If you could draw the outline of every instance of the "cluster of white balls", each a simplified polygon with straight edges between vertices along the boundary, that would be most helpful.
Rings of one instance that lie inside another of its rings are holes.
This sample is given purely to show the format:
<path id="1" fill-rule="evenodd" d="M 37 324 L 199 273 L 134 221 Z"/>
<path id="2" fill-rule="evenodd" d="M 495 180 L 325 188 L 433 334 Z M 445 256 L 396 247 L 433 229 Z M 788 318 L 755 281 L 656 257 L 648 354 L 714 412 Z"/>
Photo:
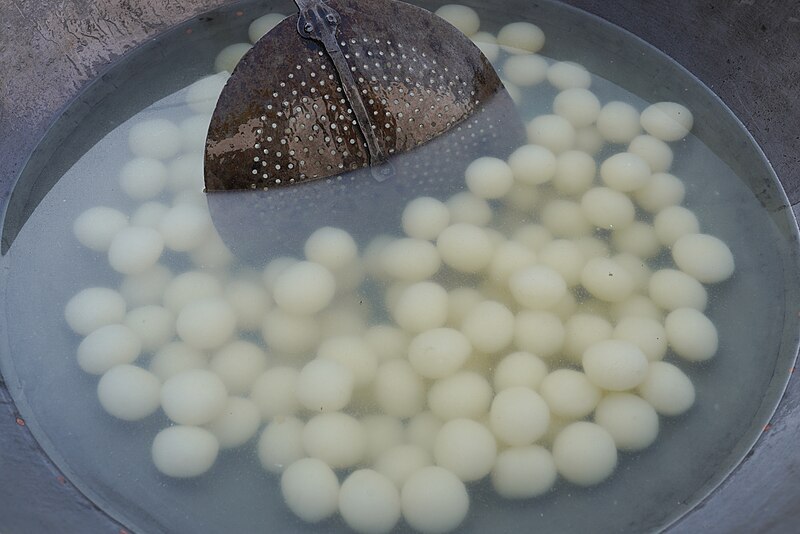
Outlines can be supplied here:
<path id="1" fill-rule="evenodd" d="M 197 477 L 212 468 L 221 450 L 252 444 L 265 471 L 279 476 L 286 505 L 303 521 L 320 522 L 338 512 L 351 529 L 366 533 L 390 532 L 401 518 L 419 532 L 436 533 L 456 530 L 469 511 L 468 485 L 488 477 L 497 494 L 509 499 L 529 499 L 550 491 L 559 475 L 576 486 L 594 486 L 612 475 L 620 452 L 640 451 L 651 445 L 659 433 L 659 418 L 684 414 L 695 403 L 694 385 L 677 364 L 706 361 L 718 352 L 717 330 L 705 314 L 709 299 L 705 284 L 720 284 L 734 273 L 733 255 L 721 239 L 702 233 L 696 215 L 681 205 L 686 191 L 681 180 L 668 172 L 673 161 L 669 143 L 682 139 L 692 129 L 692 113 L 678 103 L 657 103 L 640 112 L 622 101 L 602 104 L 590 90 L 591 77 L 579 64 L 547 62 L 537 55 L 545 35 L 531 23 L 511 23 L 494 36 L 479 33 L 480 19 L 469 7 L 448 5 L 436 12 L 483 45 L 500 45 L 516 53 L 507 60 L 505 76 L 524 88 L 546 80 L 559 89 L 550 113 L 535 118 L 528 126 L 529 141 L 506 160 L 480 157 L 465 170 L 465 189 L 447 199 L 417 198 L 406 205 L 399 223 L 403 236 L 377 236 L 363 250 L 346 231 L 324 226 L 308 237 L 300 258 L 276 258 L 259 273 L 238 266 L 215 231 L 202 192 L 202 148 L 210 114 L 228 75 L 224 72 L 202 79 L 186 90 L 186 104 L 195 114 L 179 123 L 160 118 L 141 121 L 129 129 L 131 160 L 120 169 L 119 185 L 133 203 L 129 214 L 109 207 L 90 207 L 74 221 L 74 234 L 82 245 L 106 258 L 121 279 L 118 288 L 89 287 L 66 303 L 65 321 L 82 338 L 76 354 L 83 371 L 100 376 L 96 391 L 102 408 L 117 418 L 135 422 L 160 411 L 173 423 L 154 436 L 151 455 L 157 470 L 170 477 Z M 249 45 L 227 47 L 217 59 L 218 71 L 230 71 Z M 283 17 L 271 14 L 252 22 L 249 35 L 253 43 Z M 361 290 L 366 280 L 381 284 L 383 297 L 372 301 Z M 177 274 L 170 268 L 178 254 L 187 257 L 192 268 Z M 615 153 L 598 164 L 594 156 L 607 145 Z M 376 322 L 381 307 L 392 320 Z"/>

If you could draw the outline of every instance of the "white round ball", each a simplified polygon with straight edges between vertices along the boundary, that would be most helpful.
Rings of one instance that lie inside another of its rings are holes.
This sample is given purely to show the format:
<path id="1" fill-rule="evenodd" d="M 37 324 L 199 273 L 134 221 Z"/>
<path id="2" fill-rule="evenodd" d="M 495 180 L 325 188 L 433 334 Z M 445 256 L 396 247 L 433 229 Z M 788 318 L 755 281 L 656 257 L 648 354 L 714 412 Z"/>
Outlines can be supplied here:
<path id="1" fill-rule="evenodd" d="M 412 333 L 417 333 L 443 326 L 447 319 L 448 307 L 446 290 L 434 282 L 418 282 L 404 289 L 400 294 L 395 304 L 392 308 L 392 315 L 399 326 Z"/>
<path id="2" fill-rule="evenodd" d="M 160 202 L 150 201 L 142 204 L 134 211 L 130 219 L 131 226 L 154 228 L 152 229 L 159 230 L 159 226 L 162 220 L 170 208 L 166 205 Z"/>
<path id="3" fill-rule="evenodd" d="M 575 128 L 579 128 L 591 125 L 595 122 L 600 111 L 601 107 L 599 100 L 592 92 L 587 89 L 578 87 L 573 87 L 562 91 L 556 96 L 553 102 L 553 109 L 554 113 L 567 119 Z"/>
<path id="4" fill-rule="evenodd" d="M 142 345 L 139 337 L 135 332 L 125 325 L 114 324 L 100 327 L 88 335 L 79 345 L 77 351 L 77 361 L 82 370 L 91 374 L 100 375 L 119 365 L 132 363 L 140 356 Z"/>
<path id="5" fill-rule="evenodd" d="M 405 358 L 408 353 L 408 348 L 410 341 L 409 336 L 402 330 L 396 327 L 386 324 L 381 324 L 370 327 L 364 334 L 364 340 L 370 348 L 376 355 L 379 361 L 386 361 L 394 359 Z"/>
<path id="6" fill-rule="evenodd" d="M 252 44 L 254 44 L 287 17 L 285 15 L 278 13 L 269 13 L 253 20 L 248 29 L 248 35 Z"/>
<path id="7" fill-rule="evenodd" d="M 386 451 L 403 443 L 405 439 L 405 429 L 403 423 L 400 418 L 394 417 L 387 415 L 369 415 L 362 418 L 361 422 L 364 432 L 366 447 L 365 457 L 368 463 L 374 463 L 381 454 Z"/>
<path id="8" fill-rule="evenodd" d="M 478 32 L 480 24 L 480 19 L 476 11 L 469 7 L 458 4 L 446 4 L 434 11 L 436 15 L 448 22 L 467 36 L 471 36 Z"/>
<path id="9" fill-rule="evenodd" d="M 120 170 L 119 182 L 122 189 L 129 197 L 135 200 L 144 200 L 153 198 L 159 195 L 165 187 L 167 182 L 167 168 L 160 160 L 150 158 L 140 157 L 127 161 Z"/>
<path id="10" fill-rule="evenodd" d="M 708 360 L 716 354 L 718 347 L 718 336 L 716 326 L 701 312 L 692 308 L 678 308 L 667 315 L 664 325 L 669 345 L 677 355 L 689 361 L 695 362 Z"/>
<path id="11" fill-rule="evenodd" d="M 366 442 L 363 428 L 358 420 L 353 417 L 340 412 L 317 414 L 308 421 L 303 430 L 303 443 L 305 451 L 310 457 L 317 458 L 323 461 L 333 469 L 341 469 L 355 466 L 363 459 L 366 451 Z"/>
<path id="12" fill-rule="evenodd" d="M 512 446 L 530 445 L 544 435 L 547 430 L 550 420 L 550 411 L 548 406 L 539 394 L 531 389 L 524 387 L 513 387 L 499 391 L 492 401 L 490 412 L 490 426 L 496 437 L 501 441 Z"/>
<path id="13" fill-rule="evenodd" d="M 125 319 L 125 325 L 135 332 L 142 342 L 142 348 L 149 351 L 157 350 L 168 343 L 174 338 L 176 330 L 176 321 L 172 312 L 158 305 L 147 305 L 129 311 Z"/>
<path id="14" fill-rule="evenodd" d="M 419 197 L 409 202 L 404 209 L 402 215 L 402 226 L 405 233 L 410 237 L 425 240 L 435 240 L 438 236 L 448 225 L 450 221 L 450 214 L 446 205 L 442 202 L 431 197 Z"/>
<path id="15" fill-rule="evenodd" d="M 480 49 L 483 54 L 490 62 L 494 63 L 499 56 L 500 48 L 497 43 L 496 37 L 492 34 L 488 32 L 479 32 L 471 36 L 471 39 L 476 46 Z"/>
<path id="16" fill-rule="evenodd" d="M 566 294 L 567 286 L 563 277 L 555 270 L 542 264 L 518 270 L 509 280 L 509 287 L 513 296 L 518 303 L 527 308 L 537 310 L 544 310 L 553 308 Z"/>
<path id="17" fill-rule="evenodd" d="M 539 393 L 548 405 L 553 416 L 569 420 L 584 418 L 593 411 L 601 398 L 601 391 L 593 384 L 589 380 L 584 373 L 570 369 L 558 369 L 547 375 L 542 381 L 539 388 Z"/>
<path id="18" fill-rule="evenodd" d="M 190 271 L 176 276 L 170 283 L 165 290 L 163 298 L 164 305 L 174 313 L 178 313 L 189 304 L 195 301 L 206 298 L 222 296 L 223 288 L 218 278 L 208 273 L 196 271 Z"/>
<path id="19" fill-rule="evenodd" d="M 211 297 L 197 300 L 186 305 L 177 316 L 176 327 L 177 332 L 181 339 L 190 345 L 202 350 L 212 350 L 223 346 L 232 336 L 236 327 L 236 317 L 231 308 L 224 299 Z"/>
<path id="20" fill-rule="evenodd" d="M 118 210 L 108 207 L 98 206 L 87 209 L 76 218 L 73 224 L 73 233 L 80 243 L 93 251 L 106 252 L 116 234 L 128 225 L 128 217 Z"/>
<path id="21" fill-rule="evenodd" d="M 543 48 L 545 41 L 545 36 L 543 31 L 537 26 L 533 24 L 525 22 L 515 22 L 506 25 L 499 30 L 497 37 L 497 43 L 510 49 L 509 52 L 516 53 L 524 52 L 535 53 Z"/>
<path id="22" fill-rule="evenodd" d="M 385 362 L 378 368 L 373 387 L 375 401 L 382 412 L 390 416 L 405 418 L 413 416 L 421 412 L 425 404 L 425 385 L 406 359 L 396 359 Z"/>
<path id="23" fill-rule="evenodd" d="M 685 137 L 691 131 L 693 124 L 693 115 L 686 107 L 676 103 L 670 102 L 660 102 L 648 106 L 642 113 L 640 118 L 642 127 L 651 135 L 663 141 L 677 141 Z"/>
<path id="24" fill-rule="evenodd" d="M 649 403 L 650 403 L 659 414 L 667 416 L 677 416 L 687 411 L 694 404 L 695 392 L 692 382 L 679 368 L 666 362 L 657 361 L 650 363 L 647 375 L 638 389 L 638 393 Z"/>
<path id="25" fill-rule="evenodd" d="M 452 290 L 448 293 L 448 316 L 447 325 L 458 328 L 471 310 L 486 299 L 483 294 L 475 288 L 467 287 L 459 287 Z"/>
<path id="26" fill-rule="evenodd" d="M 415 371 L 424 377 L 434 379 L 446 377 L 454 373 L 462 367 L 471 354 L 472 348 L 466 336 L 457 330 L 449 328 L 436 328 L 422 333 L 413 338 L 409 346 L 408 359 Z"/>
<path id="27" fill-rule="evenodd" d="M 614 330 L 613 335 L 614 339 L 626 341 L 634 344 L 643 352 L 649 361 L 654 361 L 661 360 L 666 353 L 667 347 L 667 337 L 665 329 L 661 322 L 648 317 L 627 316 L 620 318 Z"/>
<path id="28" fill-rule="evenodd" d="M 195 113 L 210 114 L 215 110 L 218 98 L 229 78 L 227 71 L 213 75 L 205 77 L 195 82 L 187 89 L 185 98 L 188 105 Z"/>
<path id="29" fill-rule="evenodd" d="M 467 315 L 462 323 L 461 330 L 476 350 L 486 353 L 495 353 L 505 348 L 511 343 L 514 333 L 514 314 L 505 306 L 495 301 L 484 301 L 473 308 Z"/>
<path id="30" fill-rule="evenodd" d="M 485 226 L 491 221 L 493 214 L 492 208 L 486 200 L 479 198 L 467 191 L 463 191 L 452 196 L 445 203 L 449 211 L 451 224 L 463 223 L 478 226 Z"/>
<path id="31" fill-rule="evenodd" d="M 656 321 L 663 322 L 663 315 L 660 309 L 655 305 L 651 299 L 644 295 L 634 295 L 619 303 L 612 304 L 609 309 L 612 318 L 618 321 L 625 317 L 632 316 L 652 319 Z"/>
<path id="32" fill-rule="evenodd" d="M 161 404 L 164 411 L 169 418 L 180 425 L 203 425 L 215 419 L 224 409 L 227 398 L 227 392 L 223 383 L 215 373 L 201 369 L 194 369 L 181 372 L 165 381 L 161 389 Z"/>
<path id="33" fill-rule="evenodd" d="M 310 523 L 316 523 L 333 515 L 338 509 L 338 503 L 340 487 L 337 476 L 329 466 L 319 459 L 311 458 L 304 458 L 292 463 L 283 473 L 281 479 L 281 490 L 285 501 L 290 510 L 303 521 Z"/>
<path id="34" fill-rule="evenodd" d="M 418 414 L 411 418 L 407 424 L 406 434 L 407 440 L 410 444 L 418 446 L 427 451 L 432 451 L 436 436 L 444 423 L 430 411 L 426 411 Z"/>
<path id="35" fill-rule="evenodd" d="M 313 317 L 293 315 L 279 310 L 271 310 L 263 319 L 261 332 L 268 348 L 275 352 L 285 354 L 302 354 L 312 351 L 317 344 L 320 334 L 320 325 Z"/>
<path id="36" fill-rule="evenodd" d="M 525 310 L 517 314 L 515 322 L 515 342 L 518 349 L 532 353 L 543 358 L 550 358 L 556 356 L 562 349 L 565 337 L 565 329 L 559 317 L 549 312 Z"/>
<path id="37" fill-rule="evenodd" d="M 657 255 L 661 250 L 661 243 L 653 227 L 646 223 L 639 221 L 634 222 L 622 228 L 619 228 L 613 231 L 611 238 L 612 243 L 617 251 L 630 254 L 636 257 L 641 261 L 641 259 L 649 259 Z"/>
<path id="38" fill-rule="evenodd" d="M 647 185 L 651 175 L 651 170 L 646 161 L 636 154 L 628 152 L 620 152 L 606 159 L 600 166 L 600 174 L 603 181 L 608 187 L 625 193 L 634 191 Z"/>
<path id="39" fill-rule="evenodd" d="M 491 432 L 483 425 L 470 419 L 454 419 L 444 423 L 435 440 L 433 453 L 436 464 L 450 471 L 463 481 L 467 482 L 478 481 L 490 473 L 497 455 L 497 447 L 495 439 Z"/>
<path id="40" fill-rule="evenodd" d="M 436 466 L 426 466 L 411 475 L 404 484 L 401 493 L 401 507 L 404 519 L 413 528 L 425 534 L 442 534 L 455 530 L 462 522 L 466 516 L 469 509 L 469 496 L 463 482 L 451 472 L 444 468 Z"/>
<path id="41" fill-rule="evenodd" d="M 303 261 L 292 265 L 280 274 L 277 278 L 273 292 L 275 303 L 288 313 L 303 315 L 312 315 L 327 307 L 333 299 L 336 289 L 336 283 L 333 274 L 326 268 L 320 264 L 308 261 Z"/>
<path id="42" fill-rule="evenodd" d="M 521 447 L 515 447 L 504 450 L 498 454 L 491 476 L 493 488 L 502 497 L 508 499 L 527 499 L 547 493 L 553 486 L 557 477 L 557 470 L 551 453 L 544 447 L 536 445 Z"/>
<path id="43" fill-rule="evenodd" d="M 636 387 L 643 381 L 648 369 L 648 359 L 638 346 L 630 342 L 614 339 L 596 342 L 583 353 L 582 363 L 585 374 L 592 383 L 603 389 L 611 391 L 625 391 Z"/>
<path id="44" fill-rule="evenodd" d="M 153 374 L 137 366 L 124 364 L 113 367 L 102 376 L 97 387 L 97 393 L 100 404 L 110 415 L 126 421 L 135 421 L 140 420 L 154 413 L 160 407 L 160 400 L 159 396 L 161 385 L 160 380 Z"/>
<path id="45" fill-rule="evenodd" d="M 488 266 L 492 259 L 493 245 L 486 231 L 475 225 L 464 223 L 456 223 L 443 230 L 437 240 L 437 247 L 444 263 L 455 270 L 471 273 L 479 272 Z"/>
<path id="46" fill-rule="evenodd" d="M 657 213 L 670 206 L 678 205 L 682 203 L 685 197 L 686 190 L 683 181 L 671 174 L 660 172 L 654 172 L 649 182 L 639 190 L 635 191 L 633 195 L 638 205 L 649 213 Z"/>
<path id="47" fill-rule="evenodd" d="M 514 177 L 518 182 L 531 185 L 536 185 L 545 183 L 551 180 L 555 174 L 556 170 L 556 158 L 553 152 L 543 146 L 530 145 L 524 145 L 513 152 L 509 158 L 508 163 L 512 171 Z"/>
<path id="48" fill-rule="evenodd" d="M 713 236 L 705 234 L 687 234 L 676 240 L 672 246 L 672 256 L 675 263 L 679 268 L 700 282 L 709 284 L 723 281 L 729 278 L 733 273 L 735 268 L 733 255 L 727 245 L 721 240 Z"/>
<path id="49" fill-rule="evenodd" d="M 699 222 L 695 214 L 687 208 L 680 206 L 669 206 L 658 212 L 654 219 L 654 228 L 657 236 L 664 246 L 671 247 L 682 237 L 686 235 L 695 234 L 699 234 Z"/>
<path id="50" fill-rule="evenodd" d="M 425 449 L 417 445 L 405 444 L 401 444 L 384 451 L 377 459 L 374 467 L 376 471 L 384 475 L 395 484 L 398 488 L 402 488 L 407 479 L 414 473 L 424 467 L 432 465 L 433 460 L 431 454 Z"/>
<path id="51" fill-rule="evenodd" d="M 653 443 L 658 435 L 659 427 L 658 415 L 650 404 L 638 396 L 628 393 L 613 393 L 604 397 L 598 405 L 595 412 L 594 421 L 608 432 L 613 439 L 617 448 L 626 451 L 637 451 L 645 449 Z"/>
<path id="52" fill-rule="evenodd" d="M 593 157 L 585 152 L 578 150 L 569 150 L 559 154 L 556 164 L 556 171 L 553 181 L 554 188 L 563 194 L 572 195 L 576 195 L 581 194 L 588 190 L 593 184 L 597 170 L 597 166 Z"/>
<path id="53" fill-rule="evenodd" d="M 628 147 L 628 152 L 636 155 L 646 162 L 648 166 L 653 173 L 662 173 L 669 170 L 673 161 L 673 154 L 672 150 L 667 144 L 660 140 L 649 135 L 639 135 L 632 140 Z"/>
<path id="54" fill-rule="evenodd" d="M 165 245 L 170 249 L 181 252 L 193 250 L 205 242 L 212 229 L 212 222 L 207 209 L 189 204 L 178 204 L 170 209 L 159 222 L 158 228 L 164 240 Z"/>
<path id="55" fill-rule="evenodd" d="M 268 362 L 266 353 L 258 346 L 250 342 L 238 340 L 226 345 L 213 356 L 209 363 L 209 369 L 217 374 L 225 385 L 229 395 L 239 395 L 249 393 L 255 380 L 266 370 Z"/>
<path id="56" fill-rule="evenodd" d="M 527 126 L 527 134 L 529 142 L 535 144 L 543 146 L 556 154 L 560 153 L 573 148 L 575 141 L 575 129 L 569 121 L 561 116 L 552 114 L 546 115 L 535 117 Z"/>
<path id="57" fill-rule="evenodd" d="M 301 420 L 294 417 L 278 417 L 269 423 L 262 433 L 258 441 L 257 450 L 260 463 L 266 471 L 277 474 L 283 472 L 288 466 L 304 457 L 305 453 L 302 442 L 302 435 L 304 424 Z"/>
<path id="58" fill-rule="evenodd" d="M 681 271 L 674 269 L 659 269 L 650 278 L 648 288 L 648 294 L 655 304 L 665 310 L 671 311 L 680 308 L 694 308 L 700 311 L 705 310 L 708 300 L 707 290 L 696 279 Z"/>
<path id="59" fill-rule="evenodd" d="M 108 254 L 109 263 L 114 270 L 123 274 L 138 274 L 144 272 L 156 264 L 164 249 L 164 240 L 160 233 L 152 228 L 140 227 L 126 227 L 118 232 L 114 237 L 109 247 Z"/>
<path id="60" fill-rule="evenodd" d="M 235 257 L 225 244 L 217 232 L 213 230 L 206 240 L 197 248 L 189 252 L 189 258 L 195 268 L 203 269 L 218 272 L 224 272 L 233 262 Z"/>
<path id="61" fill-rule="evenodd" d="M 137 157 L 165 160 L 176 155 L 181 150 L 181 132 L 177 125 L 166 119 L 149 119 L 133 125 L 129 131 L 128 144 L 131 151 Z"/>
<path id="62" fill-rule="evenodd" d="M 334 272 L 352 263 L 358 253 L 357 245 L 351 235 L 344 230 L 331 227 L 323 227 L 311 234 L 305 243 L 304 250 L 307 259 L 323 266 Z"/>
<path id="63" fill-rule="evenodd" d="M 71 298 L 65 307 L 64 315 L 67 323 L 74 332 L 83 335 L 87 335 L 99 328 L 108 325 L 122 322 L 125 316 L 126 304 L 122 296 L 117 292 L 111 289 L 98 287 L 93 287 L 82 290 Z"/>
<path id="64" fill-rule="evenodd" d="M 592 233 L 592 225 L 587 218 L 582 207 L 579 203 L 568 200 L 559 199 L 555 199 L 546 204 L 541 212 L 541 220 L 546 229 L 550 231 L 553 236 L 561 238 L 576 238 L 587 236 Z"/>
<path id="65" fill-rule="evenodd" d="M 508 210 L 522 214 L 528 214 L 535 211 L 542 197 L 540 189 L 535 186 L 522 183 L 518 181 L 513 184 L 503 201 Z M 504 218 L 508 219 L 512 215 L 505 213 Z"/>
<path id="66" fill-rule="evenodd" d="M 507 58 L 503 66 L 503 74 L 511 83 L 521 87 L 531 87 L 539 84 L 545 80 L 547 75 L 548 65 L 547 61 L 543 57 L 536 54 L 521 54 L 519 55 L 513 55 Z"/>
<path id="67" fill-rule="evenodd" d="M 409 282 L 419 282 L 429 279 L 439 271 L 442 262 L 436 246 L 425 240 L 413 238 L 397 239 L 385 246 L 380 255 L 380 264 L 384 272 L 394 279 Z"/>
<path id="68" fill-rule="evenodd" d="M 566 338 L 563 351 L 566 356 L 576 363 L 581 363 L 583 354 L 588 347 L 598 342 L 611 338 L 613 333 L 613 326 L 604 318 L 597 315 L 585 313 L 576 313 L 567 320 L 565 324 L 566 332 Z"/>
<path id="69" fill-rule="evenodd" d="M 492 398 L 492 389 L 489 383 L 481 374 L 470 371 L 459 371 L 451 376 L 438 380 L 430 387 L 427 397 L 429 409 L 438 417 L 445 421 L 460 418 L 479 418 L 488 412 Z"/>
<path id="70" fill-rule="evenodd" d="M 223 449 L 238 447 L 248 442 L 257 432 L 261 424 L 261 415 L 257 406 L 251 400 L 239 397 L 229 397 L 226 402 L 222 411 L 216 418 L 207 424 L 206 428 L 214 434 Z"/>
<path id="71" fill-rule="evenodd" d="M 213 434 L 206 429 L 190 426 L 173 426 L 161 430 L 156 436 L 153 442 L 151 451 L 154 464 L 159 471 L 168 476 L 178 478 L 189 478 L 201 475 L 210 469 L 216 460 L 219 450 L 219 444 Z"/>
<path id="72" fill-rule="evenodd" d="M 514 182 L 514 177 L 511 167 L 503 160 L 491 157 L 482 157 L 475 160 L 469 164 L 465 171 L 465 181 L 468 188 L 475 196 L 485 199 L 496 199 L 505 196 L 511 188 Z"/>
<path id="73" fill-rule="evenodd" d="M 579 247 L 587 261 L 592 258 L 599 257 L 609 257 L 611 253 L 609 246 L 606 242 L 593 236 L 585 235 L 574 240 L 575 244 Z"/>
<path id="74" fill-rule="evenodd" d="M 381 534 L 390 532 L 399 520 L 401 512 L 399 491 L 392 481 L 384 475 L 376 471 L 368 469 L 361 469 L 350 474 L 341 485 L 339 496 L 339 511 L 346 524 L 356 532 L 368 534 Z"/>
<path id="75" fill-rule="evenodd" d="M 596 126 L 587 126 L 576 129 L 576 135 L 575 148 L 592 156 L 596 155 L 605 147 L 605 140 L 598 130 Z"/>
<path id="76" fill-rule="evenodd" d="M 223 72 L 221 71 L 233 72 L 236 66 L 242 58 L 250 49 L 252 45 L 249 43 L 236 43 L 227 46 L 220 51 L 215 58 L 214 65 L 216 72 Z"/>
<path id="77" fill-rule="evenodd" d="M 623 252 L 610 258 L 629 273 L 634 283 L 634 290 L 646 290 L 652 272 L 644 259 L 632 254 Z"/>
<path id="78" fill-rule="evenodd" d="M 499 392 L 506 389 L 520 386 L 532 389 L 537 389 L 548 372 L 547 365 L 538 357 L 530 353 L 524 352 L 514 352 L 504 357 L 497 365 L 494 371 L 493 383 L 495 391 Z"/>
<path id="79" fill-rule="evenodd" d="M 256 379 L 251 390 L 250 397 L 258 406 L 262 415 L 262 418 L 266 420 L 282 416 L 290 416 L 295 414 L 300 408 L 296 393 L 299 374 L 298 370 L 292 367 L 274 367 L 269 369 Z"/>
<path id="80" fill-rule="evenodd" d="M 226 300 L 236 315 L 238 327 L 244 330 L 255 331 L 259 329 L 264 317 L 271 306 L 271 300 L 265 289 L 261 284 L 245 279 L 231 281 L 226 287 L 224 294 Z"/>
<path id="81" fill-rule="evenodd" d="M 350 401 L 353 391 L 354 380 L 352 372 L 342 364 L 332 359 L 316 359 L 307 363 L 300 372 L 297 383 L 297 399 L 303 407 L 315 413 L 337 411 L 345 407 Z"/>
<path id="82" fill-rule="evenodd" d="M 605 302 L 620 302 L 626 300 L 632 293 L 634 289 L 634 280 L 629 272 L 612 259 L 598 257 L 588 260 L 582 272 L 581 279 L 582 286 L 595 297 Z"/>
<path id="83" fill-rule="evenodd" d="M 547 78 L 551 85 L 560 90 L 566 90 L 574 88 L 587 89 L 591 84 L 591 74 L 581 65 L 577 63 L 566 61 L 552 63 L 547 73 Z"/>
<path id="84" fill-rule="evenodd" d="M 599 132 L 606 141 L 616 144 L 625 144 L 629 143 L 639 134 L 641 130 L 639 122 L 639 113 L 632 105 L 617 101 L 612 101 L 603 106 L 597 118 L 596 125 Z"/>
<path id="85" fill-rule="evenodd" d="M 161 302 L 166 289 L 173 278 L 172 272 L 163 265 L 156 264 L 145 272 L 134 275 L 126 276 L 120 285 L 120 292 L 127 302 L 132 306 L 141 306 L 151 304 L 157 304 Z"/>
<path id="86" fill-rule="evenodd" d="M 489 266 L 488 277 L 491 282 L 499 287 L 504 287 L 508 285 L 510 277 L 520 270 L 532 266 L 536 263 L 536 253 L 527 247 L 515 241 L 507 241 L 497 246 Z M 464 310 L 466 314 L 470 310 Z"/>
<path id="87" fill-rule="evenodd" d="M 603 481 L 611 475 L 617 464 L 617 450 L 612 436 L 602 427 L 596 424 L 587 422 L 575 422 L 564 428 L 557 436 L 553 444 L 553 456 L 558 472 L 569 481 L 579 486 L 593 486 Z"/>
<path id="88" fill-rule="evenodd" d="M 164 346 L 155 353 L 149 364 L 149 370 L 161 380 L 164 381 L 184 371 L 205 368 L 207 361 L 206 355 L 184 343 L 175 341 Z"/>
<path id="89" fill-rule="evenodd" d="M 568 240 L 558 239 L 552 241 L 543 247 L 539 253 L 539 260 L 542 265 L 558 273 L 565 283 L 567 287 L 573 287 L 579 284 L 581 273 L 586 262 L 584 255 L 579 246 L 575 243 Z"/>

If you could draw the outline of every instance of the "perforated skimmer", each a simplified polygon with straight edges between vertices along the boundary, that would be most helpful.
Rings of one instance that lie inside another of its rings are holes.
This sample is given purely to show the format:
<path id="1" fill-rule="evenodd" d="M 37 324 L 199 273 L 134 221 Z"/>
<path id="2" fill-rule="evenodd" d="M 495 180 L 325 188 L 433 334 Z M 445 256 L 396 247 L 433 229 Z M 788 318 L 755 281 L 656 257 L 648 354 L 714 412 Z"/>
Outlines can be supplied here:
<path id="1" fill-rule="evenodd" d="M 205 178 L 207 190 L 265 189 L 327 177 L 370 165 L 380 166 L 392 155 L 407 152 L 450 130 L 477 111 L 503 88 L 496 73 L 477 47 L 454 27 L 424 9 L 392 0 L 295 0 L 301 12 L 282 21 L 253 47 L 238 64 L 221 95 L 212 120 L 206 147 Z M 381 167 L 378 178 L 392 175 L 391 166 Z"/>
<path id="2" fill-rule="evenodd" d="M 294 253 L 298 235 L 306 235 L 321 225 L 335 225 L 367 238 L 396 227 L 401 206 L 415 196 L 426 195 L 444 199 L 463 185 L 463 170 L 473 158 L 489 155 L 503 158 L 525 141 L 525 131 L 514 104 L 487 59 L 473 43 L 454 27 L 426 10 L 392 0 L 295 0 L 301 12 L 284 20 L 254 45 L 237 65 L 219 99 L 210 125 L 205 154 L 205 190 L 229 192 L 207 196 L 216 228 L 229 247 L 241 258 L 257 263 L 280 253 Z"/>

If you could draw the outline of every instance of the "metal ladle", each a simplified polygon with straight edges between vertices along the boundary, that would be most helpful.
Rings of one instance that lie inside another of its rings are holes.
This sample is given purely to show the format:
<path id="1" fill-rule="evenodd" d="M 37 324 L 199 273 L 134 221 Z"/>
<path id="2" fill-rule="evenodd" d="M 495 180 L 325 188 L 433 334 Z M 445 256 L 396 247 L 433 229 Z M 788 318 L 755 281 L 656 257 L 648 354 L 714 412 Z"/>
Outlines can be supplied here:
<path id="1" fill-rule="evenodd" d="M 454 175 L 460 179 L 466 163 L 480 155 L 506 156 L 526 138 L 514 104 L 491 65 L 472 41 L 444 20 L 423 9 L 393 0 L 295 0 L 300 12 L 284 20 L 259 40 L 237 65 L 220 96 L 210 124 L 205 153 L 205 191 L 257 191 L 271 193 L 243 201 L 255 207 L 246 217 L 250 223 L 263 216 L 277 238 L 287 233 L 276 221 L 290 220 L 294 231 L 307 220 L 311 209 L 321 210 L 331 217 L 324 224 L 345 224 L 322 205 L 332 192 L 324 187 L 290 193 L 286 187 L 327 179 L 327 183 L 347 181 L 349 201 L 361 207 L 420 181 L 420 177 Z M 234 203 L 228 195 L 208 195 L 216 226 L 227 242 L 241 238 L 241 227 L 232 211 L 243 211 L 241 196 Z M 374 184 L 391 178 L 395 188 L 375 189 Z M 416 195 L 426 193 L 424 186 L 415 188 Z M 435 196 L 444 186 L 426 191 Z"/>

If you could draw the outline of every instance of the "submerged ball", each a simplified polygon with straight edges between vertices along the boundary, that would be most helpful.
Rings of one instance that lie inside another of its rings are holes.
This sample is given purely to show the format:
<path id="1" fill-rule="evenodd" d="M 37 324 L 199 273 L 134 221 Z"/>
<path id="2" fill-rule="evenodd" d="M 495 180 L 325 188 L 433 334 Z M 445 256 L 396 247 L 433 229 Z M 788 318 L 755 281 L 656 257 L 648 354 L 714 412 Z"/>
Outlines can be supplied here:
<path id="1" fill-rule="evenodd" d="M 114 367 L 104 374 L 98 383 L 97 393 L 100 404 L 107 412 L 115 417 L 128 421 L 135 421 L 140 420 L 154 413 L 160 406 L 159 396 L 161 384 L 158 378 L 151 373 L 137 366 L 122 364 Z"/>
<path id="2" fill-rule="evenodd" d="M 160 431 L 156 436 L 152 445 L 152 460 L 159 471 L 168 476 L 178 478 L 189 478 L 198 476 L 209 470 L 216 460 L 219 450 L 219 444 L 213 434 L 206 429 L 190 426 L 173 426 Z"/>

